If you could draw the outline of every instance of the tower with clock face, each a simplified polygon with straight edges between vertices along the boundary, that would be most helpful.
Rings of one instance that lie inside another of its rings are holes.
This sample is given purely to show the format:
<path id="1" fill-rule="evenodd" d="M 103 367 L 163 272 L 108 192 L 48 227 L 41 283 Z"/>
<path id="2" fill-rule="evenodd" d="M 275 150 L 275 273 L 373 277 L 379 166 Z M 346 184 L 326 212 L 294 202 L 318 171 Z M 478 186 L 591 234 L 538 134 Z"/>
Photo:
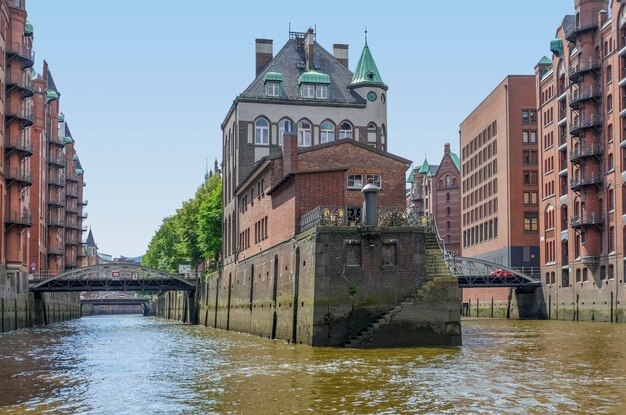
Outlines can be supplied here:
<path id="1" fill-rule="evenodd" d="M 387 116 L 387 96 L 388 86 L 384 84 L 382 78 L 371 53 L 366 38 L 364 47 L 356 68 L 354 72 L 352 80 L 348 87 L 364 99 L 367 106 L 367 112 L 372 119 L 367 124 L 367 131 L 363 132 L 362 139 L 373 145 L 374 141 L 378 147 L 387 151 L 387 128 L 386 124 Z"/>

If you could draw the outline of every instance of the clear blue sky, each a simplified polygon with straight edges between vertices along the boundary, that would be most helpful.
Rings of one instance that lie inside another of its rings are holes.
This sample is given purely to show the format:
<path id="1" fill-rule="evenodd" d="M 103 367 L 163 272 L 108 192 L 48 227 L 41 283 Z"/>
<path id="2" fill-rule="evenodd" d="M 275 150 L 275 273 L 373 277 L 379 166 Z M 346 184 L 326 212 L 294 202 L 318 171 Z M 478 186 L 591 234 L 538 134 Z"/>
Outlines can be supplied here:
<path id="1" fill-rule="evenodd" d="M 36 69 L 41 72 L 42 58 L 47 60 L 62 96 L 61 105 L 76 141 L 76 147 L 86 174 L 89 220 L 101 252 L 134 256 L 143 254 L 163 218 L 174 213 L 182 201 L 192 197 L 203 178 L 206 159 L 222 158 L 220 125 L 234 98 L 254 79 L 254 38 L 273 38 L 276 53 L 288 39 L 289 22 L 295 32 L 317 24 L 317 41 L 330 52 L 334 43 L 350 44 L 350 65 L 353 70 L 363 46 L 363 29 L 367 25 L 369 45 L 385 83 L 389 85 L 388 102 L 389 151 L 420 163 L 426 153 L 433 164 L 440 160 L 444 143 L 449 141 L 457 152 L 459 124 L 507 74 L 531 74 L 540 57 L 550 55 L 549 44 L 564 15 L 573 13 L 574 0 L 532 0 L 513 2 L 499 0 L 432 2 L 317 1 L 310 3 L 276 0 L 270 3 L 233 1 L 215 3 L 204 0 L 170 1 L 156 0 L 106 1 L 64 0 L 27 0 L 29 19 L 35 26 Z"/>

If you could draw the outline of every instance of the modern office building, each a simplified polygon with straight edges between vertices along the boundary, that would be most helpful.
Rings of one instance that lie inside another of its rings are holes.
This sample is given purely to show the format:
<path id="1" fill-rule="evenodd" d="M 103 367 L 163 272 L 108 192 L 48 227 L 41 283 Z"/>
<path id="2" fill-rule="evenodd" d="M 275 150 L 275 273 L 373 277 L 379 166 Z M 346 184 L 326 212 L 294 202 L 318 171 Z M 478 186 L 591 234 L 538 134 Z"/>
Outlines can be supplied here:
<path id="1" fill-rule="evenodd" d="M 541 145 L 540 175 L 541 179 L 540 218 L 542 280 L 549 317 L 556 319 L 579 319 L 613 321 L 619 318 L 619 304 L 624 302 L 624 261 L 626 198 L 624 187 L 626 164 L 626 6 L 621 2 L 602 0 L 575 0 L 573 14 L 565 16 L 550 44 L 551 58 L 544 57 L 536 67 L 536 97 Z"/>

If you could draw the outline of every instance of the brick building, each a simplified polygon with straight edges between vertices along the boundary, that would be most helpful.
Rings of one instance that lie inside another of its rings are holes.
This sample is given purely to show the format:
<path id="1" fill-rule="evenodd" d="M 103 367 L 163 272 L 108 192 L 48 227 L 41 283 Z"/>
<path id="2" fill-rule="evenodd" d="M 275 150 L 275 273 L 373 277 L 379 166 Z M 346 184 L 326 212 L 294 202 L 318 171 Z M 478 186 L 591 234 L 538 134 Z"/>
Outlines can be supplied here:
<path id="1" fill-rule="evenodd" d="M 534 77 L 530 75 L 506 77 L 460 125 L 460 138 L 462 169 L 462 256 L 482 259 L 514 268 L 525 268 L 525 272 L 537 272 L 540 263 L 539 236 L 538 120 L 534 94 Z M 475 289 L 463 289 L 463 303 L 478 310 L 482 300 L 494 305 L 498 310 L 506 310 L 510 290 L 506 288 Z"/>
<path id="2" fill-rule="evenodd" d="M 280 154 L 283 133 L 296 133 L 298 140 L 298 147 L 305 148 L 312 147 L 342 139 L 350 139 L 383 151 L 387 148 L 386 136 L 387 126 L 386 88 L 366 42 L 354 73 L 349 70 L 348 45 L 334 44 L 332 55 L 315 41 L 315 32 L 310 28 L 306 33 L 290 32 L 289 39 L 277 54 L 273 56 L 273 40 L 256 39 L 256 56 L 255 79 L 234 101 L 222 124 L 223 142 L 223 161 L 222 176 L 224 193 L 224 225 L 223 262 L 226 267 L 237 260 L 239 235 L 242 231 L 237 219 L 240 208 L 235 192 L 262 157 L 272 157 Z M 364 184 L 354 180 L 345 186 L 359 187 Z"/>
<path id="3" fill-rule="evenodd" d="M 602 0 L 575 0 L 575 14 L 565 16 L 550 45 L 552 59 L 544 57 L 536 67 L 536 104 L 539 109 L 539 133 L 542 151 L 540 170 L 542 181 L 540 204 L 541 262 L 545 297 L 550 317 L 560 319 L 580 319 L 613 321 L 619 314 L 618 304 L 624 302 L 624 263 L 626 196 L 624 181 L 626 166 L 626 69 L 626 6 L 621 2 Z"/>
<path id="4" fill-rule="evenodd" d="M 439 232 L 444 241 L 447 250 L 455 255 L 461 255 L 461 189 L 460 158 L 454 153 L 450 151 L 450 143 L 445 143 L 444 148 L 444 155 L 439 165 L 430 165 L 426 159 L 420 166 L 412 170 L 407 181 L 411 186 L 407 200 L 407 207 L 420 216 L 434 216 L 438 225 Z"/>
<path id="5" fill-rule="evenodd" d="M 4 79 L 2 96 L 5 102 L 0 111 L 4 111 L 5 128 L 3 134 L 4 154 L 2 158 L 4 175 L 0 182 L 0 193 L 4 199 L 0 205 L 0 216 L 5 224 L 5 230 L 0 237 L 0 265 L 5 266 L 9 274 L 21 279 L 28 273 L 59 272 L 79 265 L 81 256 L 83 207 L 85 203 L 82 197 L 83 188 L 82 171 L 64 116 L 59 111 L 60 94 L 45 61 L 41 75 L 37 74 L 33 68 L 35 59 L 32 47 L 34 36 L 33 26 L 27 22 L 26 1 L 0 1 L 0 46 L 5 52 L 5 58 L 0 66 L 0 72 Z"/>

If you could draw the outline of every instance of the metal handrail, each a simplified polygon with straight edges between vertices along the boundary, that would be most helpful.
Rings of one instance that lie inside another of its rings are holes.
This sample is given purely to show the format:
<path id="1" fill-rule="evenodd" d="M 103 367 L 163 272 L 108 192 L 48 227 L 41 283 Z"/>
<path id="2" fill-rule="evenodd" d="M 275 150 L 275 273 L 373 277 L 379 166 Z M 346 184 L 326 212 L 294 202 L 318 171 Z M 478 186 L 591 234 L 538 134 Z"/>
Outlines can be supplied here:
<path id="1" fill-rule="evenodd" d="M 29 209 L 25 209 L 21 211 L 16 211 L 8 210 L 6 211 L 5 222 L 14 223 L 25 224 L 30 225 L 32 222 L 32 216 Z"/>
<path id="2" fill-rule="evenodd" d="M 10 54 L 14 54 L 34 61 L 35 57 L 35 54 L 30 47 L 25 44 L 21 42 L 11 42 L 6 44 L 6 52 Z"/>
<path id="3" fill-rule="evenodd" d="M 32 175 L 30 171 L 27 171 L 21 168 L 14 168 L 12 169 L 8 167 L 5 170 L 5 174 L 8 180 L 18 180 L 23 182 L 32 183 Z"/>
<path id="4" fill-rule="evenodd" d="M 8 140 L 7 147 L 11 147 L 20 150 L 31 152 L 33 152 L 33 146 L 32 141 L 20 136 L 14 140 L 10 139 Z"/>

